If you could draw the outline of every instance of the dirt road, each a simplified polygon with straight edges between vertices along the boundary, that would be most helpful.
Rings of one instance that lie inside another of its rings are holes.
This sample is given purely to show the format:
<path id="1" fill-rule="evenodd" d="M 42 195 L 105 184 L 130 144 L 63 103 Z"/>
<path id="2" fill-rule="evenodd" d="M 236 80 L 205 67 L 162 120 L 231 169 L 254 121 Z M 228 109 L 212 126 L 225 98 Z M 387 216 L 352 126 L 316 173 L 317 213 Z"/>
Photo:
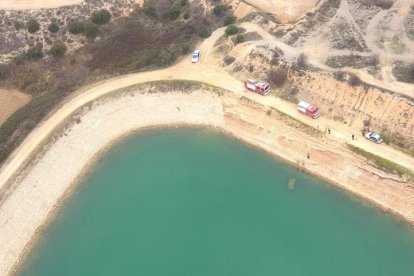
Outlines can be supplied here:
<path id="1" fill-rule="evenodd" d="M 55 8 L 63 6 L 79 4 L 85 0 L 1 0 L 0 3 L 0 9 L 9 10 L 25 10 L 32 9 L 51 8 Z"/>
<path id="2" fill-rule="evenodd" d="M 282 100 L 271 96 L 264 97 L 253 93 L 246 92 L 241 82 L 232 77 L 220 67 L 213 65 L 214 56 L 210 51 L 216 39 L 223 35 L 224 28 L 214 31 L 211 37 L 202 43 L 199 47 L 202 52 L 201 62 L 197 64 L 192 64 L 188 56 L 175 65 L 166 69 L 126 75 L 110 79 L 84 87 L 73 94 L 52 114 L 29 135 L 10 157 L 2 167 L 0 171 L 0 192 L 4 189 L 9 179 L 21 168 L 24 163 L 37 149 L 69 115 L 84 105 L 110 92 L 133 85 L 150 81 L 179 79 L 199 81 L 231 91 L 239 95 L 244 96 L 265 106 L 272 107 L 285 113 L 296 119 L 323 131 L 329 127 L 332 133 L 326 137 L 343 143 L 350 143 L 376 155 L 382 156 L 414 171 L 414 159 L 385 145 L 377 145 L 365 140 L 353 129 L 341 123 L 328 120 L 324 117 L 314 120 L 298 113 L 294 104 Z M 352 134 L 356 135 L 357 139 L 352 141 Z M 243 28 L 248 28 L 250 24 L 244 24 Z"/>

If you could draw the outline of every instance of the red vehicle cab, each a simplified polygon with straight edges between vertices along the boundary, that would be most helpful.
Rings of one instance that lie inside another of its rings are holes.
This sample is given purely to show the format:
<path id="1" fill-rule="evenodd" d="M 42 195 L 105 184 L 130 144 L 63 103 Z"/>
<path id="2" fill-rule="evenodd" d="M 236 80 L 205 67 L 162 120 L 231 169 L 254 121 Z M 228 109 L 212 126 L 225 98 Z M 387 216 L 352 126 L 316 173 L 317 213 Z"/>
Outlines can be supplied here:
<path id="1" fill-rule="evenodd" d="M 259 82 L 252 80 L 245 80 L 244 83 L 245 88 L 249 90 L 250 91 L 263 95 L 265 95 L 269 94 L 270 90 L 270 86 L 269 83 L 265 82 Z"/>
<path id="2" fill-rule="evenodd" d="M 320 112 L 318 107 L 315 105 L 308 103 L 304 101 L 300 101 L 297 106 L 297 110 L 302 113 L 306 115 L 315 119 L 319 117 L 320 116 Z"/>

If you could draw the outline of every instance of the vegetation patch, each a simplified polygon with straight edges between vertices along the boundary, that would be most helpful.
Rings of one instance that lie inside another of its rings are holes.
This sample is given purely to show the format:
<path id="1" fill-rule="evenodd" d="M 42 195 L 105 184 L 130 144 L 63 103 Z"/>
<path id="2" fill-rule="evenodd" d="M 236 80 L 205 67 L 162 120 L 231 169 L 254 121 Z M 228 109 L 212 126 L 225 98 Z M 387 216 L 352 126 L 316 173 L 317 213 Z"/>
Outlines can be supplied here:
<path id="1" fill-rule="evenodd" d="M 348 148 L 352 151 L 366 158 L 371 161 L 375 167 L 388 173 L 390 173 L 398 175 L 401 177 L 407 177 L 410 181 L 414 181 L 414 172 L 400 165 L 379 156 L 366 151 L 358 147 L 348 144 L 347 143 Z"/>
<path id="2" fill-rule="evenodd" d="M 89 40 L 82 48 L 69 52 L 66 44 L 70 41 L 66 38 L 61 40 L 59 35 L 55 41 L 50 41 L 51 48 L 46 51 L 41 45 L 35 45 L 20 58 L 7 64 L 0 64 L 0 85 L 6 87 L 19 90 L 32 96 L 32 100 L 25 106 L 16 112 L 4 123 L 0 127 L 0 163 L 4 161 L 12 150 L 16 148 L 32 129 L 40 122 L 65 98 L 83 85 L 114 76 L 164 67 L 172 64 L 180 55 L 190 53 L 201 37 L 208 37 L 214 29 L 223 25 L 224 18 L 231 14 L 228 9 L 218 16 L 211 13 L 204 14 L 197 1 L 173 0 L 152 0 L 144 2 L 143 8 L 136 7 L 128 16 L 111 20 L 107 24 L 108 17 L 106 12 L 99 11 L 95 14 L 96 20 L 92 14 L 89 20 L 82 18 L 68 18 L 66 25 L 69 33 L 74 34 L 82 34 L 89 38 L 99 35 L 100 39 L 96 41 Z M 167 9 L 173 5 L 177 6 L 182 14 L 186 13 L 190 15 L 187 20 L 172 20 L 166 16 Z M 49 54 L 54 58 L 40 58 L 43 51 Z M 104 23 L 99 25 L 93 22 Z M 182 81 L 179 85 L 184 85 Z"/>

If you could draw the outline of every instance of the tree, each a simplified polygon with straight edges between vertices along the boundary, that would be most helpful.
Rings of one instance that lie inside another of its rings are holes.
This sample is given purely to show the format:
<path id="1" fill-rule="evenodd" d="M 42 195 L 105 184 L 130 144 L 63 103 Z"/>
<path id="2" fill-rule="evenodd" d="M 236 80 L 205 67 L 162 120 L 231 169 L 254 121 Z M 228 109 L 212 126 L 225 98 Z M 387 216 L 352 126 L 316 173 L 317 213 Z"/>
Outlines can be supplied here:
<path id="1" fill-rule="evenodd" d="M 83 33 L 84 29 L 84 24 L 85 23 L 73 20 L 72 20 L 67 23 L 67 27 L 70 33 L 74 34 L 78 34 Z"/>
<path id="2" fill-rule="evenodd" d="M 56 41 L 52 46 L 50 50 L 50 54 L 55 57 L 63 57 L 67 50 L 67 46 L 61 41 Z"/>
<path id="3" fill-rule="evenodd" d="M 92 22 L 99 25 L 102 25 L 109 22 L 111 18 L 111 14 L 108 10 L 104 9 L 103 9 L 96 11 L 92 12 L 91 19 Z"/>
<path id="4" fill-rule="evenodd" d="M 234 24 L 236 20 L 236 17 L 232 15 L 228 15 L 224 20 L 224 26 L 227 26 L 231 24 Z"/>
<path id="5" fill-rule="evenodd" d="M 27 58 L 34 60 L 37 60 L 43 58 L 44 55 L 43 50 L 43 44 L 41 43 L 37 43 L 36 45 L 28 49 L 27 53 L 26 54 Z"/>
<path id="6" fill-rule="evenodd" d="M 179 17 L 181 13 L 180 9 L 177 5 L 173 4 L 175 5 L 171 5 L 170 7 L 167 11 L 167 16 L 168 16 L 170 20 L 175 20 Z"/>
<path id="7" fill-rule="evenodd" d="M 200 29 L 198 33 L 199 37 L 203 38 L 207 38 L 210 37 L 212 33 L 210 29 L 206 27 L 204 27 Z"/>
<path id="8" fill-rule="evenodd" d="M 60 28 L 58 23 L 56 22 L 52 22 L 48 27 L 49 32 L 54 33 L 58 32 Z"/>
<path id="9" fill-rule="evenodd" d="M 34 19 L 30 19 L 27 23 L 26 25 L 29 33 L 34 33 L 36 32 L 40 29 L 40 25 L 38 21 Z"/>
<path id="10" fill-rule="evenodd" d="M 155 17 L 156 15 L 156 9 L 154 5 L 153 4 L 146 1 L 145 0 L 143 7 L 143 11 L 146 16 L 151 17 Z"/>
<path id="11" fill-rule="evenodd" d="M 226 12 L 228 10 L 228 6 L 224 4 L 220 4 L 216 6 L 213 9 L 213 14 L 217 16 L 219 16 Z"/>
<path id="12" fill-rule="evenodd" d="M 235 41 L 236 44 L 243 43 L 245 40 L 244 36 L 240 34 L 236 36 Z"/>
<path id="13" fill-rule="evenodd" d="M 230 36 L 238 33 L 239 31 L 238 27 L 234 25 L 231 25 L 227 26 L 227 27 L 225 31 L 225 34 L 228 36 Z"/>
<path id="14" fill-rule="evenodd" d="M 92 39 L 96 37 L 98 35 L 99 31 L 99 26 L 91 22 L 88 22 L 84 24 L 84 34 L 87 38 L 91 38 Z"/>

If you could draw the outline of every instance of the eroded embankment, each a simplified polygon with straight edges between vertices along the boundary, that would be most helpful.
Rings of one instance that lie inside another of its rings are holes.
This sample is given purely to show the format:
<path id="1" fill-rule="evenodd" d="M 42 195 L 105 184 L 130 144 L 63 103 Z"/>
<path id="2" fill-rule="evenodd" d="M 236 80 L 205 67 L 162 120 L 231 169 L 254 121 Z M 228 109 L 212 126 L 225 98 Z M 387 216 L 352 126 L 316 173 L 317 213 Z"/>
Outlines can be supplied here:
<path id="1" fill-rule="evenodd" d="M 205 126 L 218 128 L 244 141 L 285 159 L 314 174 L 329 180 L 341 187 L 405 218 L 410 222 L 414 222 L 414 191 L 402 182 L 366 164 L 365 160 L 352 154 L 345 145 L 326 138 L 322 133 L 279 112 L 229 92 L 197 84 L 181 87 L 176 85 L 172 88 L 164 83 L 160 85 L 149 84 L 132 87 L 90 103 L 68 117 L 65 125 L 55 131 L 54 135 L 13 182 L 9 184 L 7 193 L 3 195 L 0 207 L 0 258 L 0 275 L 5 275 L 11 272 L 29 249 L 38 232 L 47 222 L 72 186 L 98 155 L 113 142 L 129 133 L 143 128 L 155 126 L 188 125 Z"/>

